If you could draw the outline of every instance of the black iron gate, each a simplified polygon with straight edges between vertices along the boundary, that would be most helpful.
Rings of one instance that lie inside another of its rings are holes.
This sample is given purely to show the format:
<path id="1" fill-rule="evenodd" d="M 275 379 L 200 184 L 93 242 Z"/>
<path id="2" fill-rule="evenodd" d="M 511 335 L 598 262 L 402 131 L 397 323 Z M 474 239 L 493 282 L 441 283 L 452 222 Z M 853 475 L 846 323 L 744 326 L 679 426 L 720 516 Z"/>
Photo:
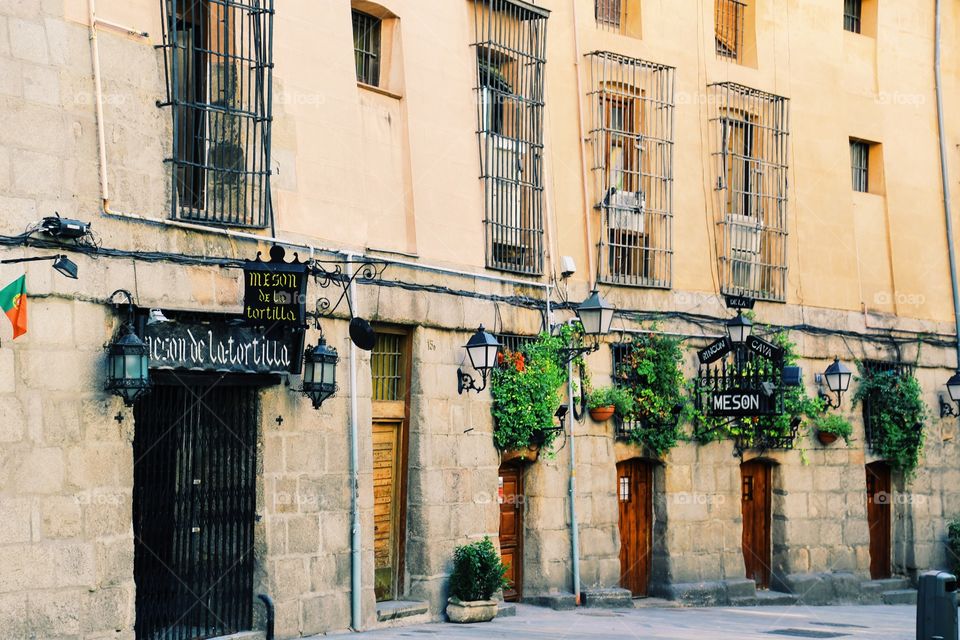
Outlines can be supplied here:
<path id="1" fill-rule="evenodd" d="M 252 624 L 254 523 L 256 487 L 257 387 L 232 384 L 217 375 L 204 382 L 159 384 L 135 406 L 133 519 L 135 540 L 136 634 L 137 640 L 197 640 L 249 630 Z"/>

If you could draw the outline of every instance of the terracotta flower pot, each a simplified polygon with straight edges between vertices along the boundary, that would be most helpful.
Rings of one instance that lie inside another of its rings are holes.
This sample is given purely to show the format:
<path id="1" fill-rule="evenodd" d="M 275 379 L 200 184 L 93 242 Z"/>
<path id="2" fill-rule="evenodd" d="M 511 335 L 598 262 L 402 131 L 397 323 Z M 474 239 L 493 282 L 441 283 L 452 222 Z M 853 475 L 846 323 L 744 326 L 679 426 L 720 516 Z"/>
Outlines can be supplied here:
<path id="1" fill-rule="evenodd" d="M 819 430 L 818 429 L 817 434 L 818 439 L 822 444 L 827 445 L 831 444 L 837 440 L 838 438 L 837 434 L 832 433 Z"/>
<path id="2" fill-rule="evenodd" d="M 593 408 L 589 410 L 590 415 L 593 420 L 597 422 L 605 422 L 613 416 L 615 411 L 615 407 L 611 405 L 602 407 Z"/>
<path id="3" fill-rule="evenodd" d="M 501 464 L 515 460 L 528 461 L 534 461 L 538 459 L 540 448 L 539 446 L 528 446 L 528 447 L 517 449 L 508 449 L 501 452 Z"/>
<path id="4" fill-rule="evenodd" d="M 446 610 L 449 621 L 455 623 L 467 623 L 486 622 L 491 620 L 496 617 L 498 605 L 496 601 L 462 601 L 452 597 L 448 599 Z"/>

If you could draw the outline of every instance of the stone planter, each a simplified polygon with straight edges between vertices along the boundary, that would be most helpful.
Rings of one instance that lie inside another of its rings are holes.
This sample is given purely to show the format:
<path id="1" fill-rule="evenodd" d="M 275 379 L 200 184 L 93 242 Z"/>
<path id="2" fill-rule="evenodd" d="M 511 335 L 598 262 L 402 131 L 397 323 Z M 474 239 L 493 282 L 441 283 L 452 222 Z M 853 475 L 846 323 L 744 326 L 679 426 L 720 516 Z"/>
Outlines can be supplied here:
<path id="1" fill-rule="evenodd" d="M 837 434 L 827 432 L 819 430 L 817 432 L 817 437 L 821 444 L 827 445 L 831 444 L 837 440 L 838 438 Z"/>
<path id="2" fill-rule="evenodd" d="M 498 605 L 496 601 L 489 600 L 473 601 L 463 601 L 452 597 L 448 599 L 446 610 L 449 621 L 453 623 L 466 623 L 487 622 L 496 617 L 497 613 Z"/>
<path id="3" fill-rule="evenodd" d="M 538 446 L 529 446 L 521 449 L 509 449 L 501 452 L 501 464 L 517 460 L 531 462 L 538 459 L 540 447 Z"/>
<path id="4" fill-rule="evenodd" d="M 614 405 L 594 408 L 589 410 L 590 415 L 593 420 L 600 423 L 605 422 L 611 418 L 614 415 L 615 409 Z"/>

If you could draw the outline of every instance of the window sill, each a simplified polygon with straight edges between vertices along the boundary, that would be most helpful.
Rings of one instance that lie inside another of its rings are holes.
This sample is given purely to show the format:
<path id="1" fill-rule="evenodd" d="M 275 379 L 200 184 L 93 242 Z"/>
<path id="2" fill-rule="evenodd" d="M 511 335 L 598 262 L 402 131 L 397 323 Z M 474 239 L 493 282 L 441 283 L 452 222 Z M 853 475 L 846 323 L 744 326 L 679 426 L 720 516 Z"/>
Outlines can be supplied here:
<path id="1" fill-rule="evenodd" d="M 377 86 L 371 85 L 361 82 L 357 82 L 357 86 L 362 89 L 398 100 L 402 100 L 403 96 L 402 95 Z"/>

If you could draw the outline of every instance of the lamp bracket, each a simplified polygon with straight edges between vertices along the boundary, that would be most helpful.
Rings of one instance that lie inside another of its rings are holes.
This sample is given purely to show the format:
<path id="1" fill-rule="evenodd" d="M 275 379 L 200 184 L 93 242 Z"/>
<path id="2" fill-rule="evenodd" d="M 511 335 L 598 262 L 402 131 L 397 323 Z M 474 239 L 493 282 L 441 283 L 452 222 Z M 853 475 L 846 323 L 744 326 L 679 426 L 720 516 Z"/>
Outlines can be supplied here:
<path id="1" fill-rule="evenodd" d="M 840 407 L 842 395 L 842 392 L 836 392 L 836 400 L 835 400 L 821 388 L 818 391 L 818 397 L 824 404 L 826 408 L 836 409 Z"/>
<path id="2" fill-rule="evenodd" d="M 347 302 L 351 318 L 354 316 L 353 309 L 353 302 L 350 296 L 350 285 L 357 281 L 366 282 L 373 282 L 380 279 L 387 266 L 385 262 L 366 260 L 362 262 L 356 262 L 341 260 L 328 261 L 322 260 L 310 260 L 308 264 L 308 272 L 314 277 L 314 281 L 322 288 L 326 289 L 332 286 L 339 290 L 339 296 L 335 292 L 336 302 L 331 300 L 332 296 L 323 296 L 317 300 L 315 312 L 305 314 L 309 318 L 313 318 L 318 327 L 320 317 L 330 317 L 345 299 Z M 348 268 L 355 264 L 357 268 L 348 274 Z"/>
<path id="3" fill-rule="evenodd" d="M 134 307 L 135 305 L 133 295 L 128 291 L 124 289 L 117 289 L 108 296 L 108 302 L 118 308 L 125 304 L 127 308 L 127 326 L 132 328 L 134 319 Z M 119 302 L 115 300 L 118 296 L 122 297 L 126 300 Z"/>
<path id="4" fill-rule="evenodd" d="M 477 386 L 476 382 L 472 375 L 461 368 L 458 368 L 458 394 L 461 395 L 466 391 L 475 391 L 479 393 L 485 389 L 487 385 L 487 377 L 485 372 L 481 374 L 482 384 Z"/>
<path id="5" fill-rule="evenodd" d="M 960 414 L 954 406 L 946 401 L 943 395 L 939 395 L 939 400 L 940 418 L 951 417 L 960 417 Z"/>

